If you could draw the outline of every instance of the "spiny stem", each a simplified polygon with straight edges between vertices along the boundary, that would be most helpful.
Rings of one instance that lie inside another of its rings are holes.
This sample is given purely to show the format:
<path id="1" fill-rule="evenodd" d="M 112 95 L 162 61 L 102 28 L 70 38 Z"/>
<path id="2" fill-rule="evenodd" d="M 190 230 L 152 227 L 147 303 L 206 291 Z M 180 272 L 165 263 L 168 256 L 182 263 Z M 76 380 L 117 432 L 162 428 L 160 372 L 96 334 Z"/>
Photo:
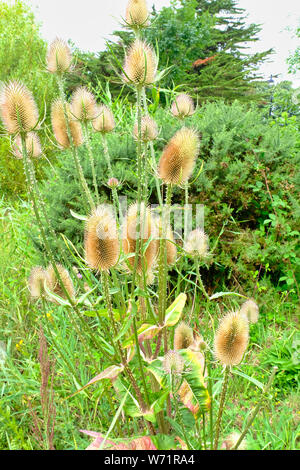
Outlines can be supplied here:
<path id="1" fill-rule="evenodd" d="M 99 204 L 99 197 L 97 181 L 96 173 L 95 168 L 95 164 L 94 157 L 91 145 L 89 132 L 88 127 L 88 122 L 84 122 L 83 124 L 84 138 L 89 158 L 92 171 L 92 175 L 94 188 L 95 191 L 97 204 Z"/>
<path id="2" fill-rule="evenodd" d="M 229 366 L 226 366 L 225 371 L 224 379 L 223 382 L 221 396 L 220 400 L 219 411 L 216 426 L 215 441 L 214 446 L 214 450 L 217 450 L 221 426 L 221 421 L 224 408 L 225 399 L 227 390 L 229 374 L 230 370 Z"/>
<path id="3" fill-rule="evenodd" d="M 198 257 L 195 257 L 195 262 L 197 277 L 199 284 L 201 290 L 207 300 L 210 300 L 210 298 L 205 289 L 200 272 L 199 259 Z"/>

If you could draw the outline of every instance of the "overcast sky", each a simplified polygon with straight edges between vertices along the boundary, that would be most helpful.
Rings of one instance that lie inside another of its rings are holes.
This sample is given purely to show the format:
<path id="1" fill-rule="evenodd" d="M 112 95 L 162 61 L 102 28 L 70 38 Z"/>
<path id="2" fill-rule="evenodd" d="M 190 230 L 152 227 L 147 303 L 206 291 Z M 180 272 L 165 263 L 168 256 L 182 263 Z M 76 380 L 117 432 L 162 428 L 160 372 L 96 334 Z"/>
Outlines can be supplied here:
<path id="1" fill-rule="evenodd" d="M 42 24 L 42 35 L 48 42 L 58 36 L 67 40 L 71 39 L 80 49 L 90 51 L 99 51 L 105 48 L 105 39 L 109 38 L 112 32 L 119 27 L 120 16 L 124 16 L 127 3 L 127 0 L 26 0 L 33 7 L 37 18 Z M 296 77 L 287 73 L 286 59 L 290 52 L 294 51 L 299 44 L 299 40 L 293 36 L 292 31 L 288 31 L 287 28 L 294 30 L 300 22 L 300 0 L 238 0 L 238 5 L 247 11 L 249 23 L 253 22 L 262 25 L 262 30 L 260 34 L 260 40 L 255 45 L 251 44 L 249 51 L 254 52 L 262 51 L 273 47 L 275 51 L 270 63 L 264 64 L 260 70 L 265 77 L 280 74 L 279 79 L 287 79 L 292 81 L 295 86 L 300 86 L 300 74 Z M 170 0 L 147 0 L 148 8 L 154 4 L 157 10 L 170 4 Z"/>

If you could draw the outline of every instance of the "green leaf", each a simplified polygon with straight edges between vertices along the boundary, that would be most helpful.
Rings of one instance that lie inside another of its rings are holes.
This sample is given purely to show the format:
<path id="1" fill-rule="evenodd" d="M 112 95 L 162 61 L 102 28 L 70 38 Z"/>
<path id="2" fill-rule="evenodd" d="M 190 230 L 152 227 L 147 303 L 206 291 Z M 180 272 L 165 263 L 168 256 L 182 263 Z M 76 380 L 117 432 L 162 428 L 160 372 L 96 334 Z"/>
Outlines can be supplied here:
<path id="1" fill-rule="evenodd" d="M 254 384 L 262 390 L 264 390 L 265 386 L 265 385 L 256 379 L 252 377 L 251 377 L 244 373 L 238 370 L 234 369 L 233 368 L 232 373 L 242 377 L 246 379 Z"/>
<path id="2" fill-rule="evenodd" d="M 81 215 L 75 212 L 70 209 L 70 212 L 73 217 L 80 220 L 85 221 L 86 221 L 88 217 L 83 215 Z"/>
<path id="3" fill-rule="evenodd" d="M 185 293 L 181 293 L 169 307 L 166 311 L 165 320 L 165 325 L 163 326 L 173 326 L 178 323 L 179 320 L 182 314 L 183 309 L 185 305 L 187 297 Z"/>
<path id="4" fill-rule="evenodd" d="M 214 294 L 208 298 L 211 300 L 218 298 L 222 296 L 231 295 L 235 295 L 243 298 L 247 298 L 247 297 L 241 294 L 233 292 L 219 292 L 215 294 Z"/>
<path id="5" fill-rule="evenodd" d="M 158 333 L 162 328 L 162 326 L 159 326 L 151 324 L 143 324 L 137 331 L 138 341 L 141 342 L 146 340 L 147 339 L 151 339 L 157 335 Z M 124 343 L 123 341 L 122 347 L 127 348 L 135 343 L 135 338 L 133 334 L 130 338 L 128 338 Z"/>

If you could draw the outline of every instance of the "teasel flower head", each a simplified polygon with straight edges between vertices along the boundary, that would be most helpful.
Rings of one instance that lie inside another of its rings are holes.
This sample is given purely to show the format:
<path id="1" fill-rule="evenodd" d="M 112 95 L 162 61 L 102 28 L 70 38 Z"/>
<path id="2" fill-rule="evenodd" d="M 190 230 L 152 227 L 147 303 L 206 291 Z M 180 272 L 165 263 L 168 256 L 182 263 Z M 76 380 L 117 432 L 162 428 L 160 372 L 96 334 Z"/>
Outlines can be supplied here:
<path id="1" fill-rule="evenodd" d="M 84 242 L 85 254 L 85 260 L 90 268 L 100 271 L 108 271 L 109 269 L 117 264 L 119 258 L 120 246 L 118 237 L 116 221 L 110 208 L 106 205 L 100 205 L 94 210 L 86 221 Z"/>
<path id="2" fill-rule="evenodd" d="M 157 58 L 154 51 L 152 47 L 145 42 L 141 41 L 140 39 L 136 39 L 131 46 L 130 46 L 125 58 L 124 68 L 124 72 L 123 78 L 125 82 L 133 83 L 137 86 L 149 85 L 153 83 L 156 79 L 157 67 Z"/>
<path id="3" fill-rule="evenodd" d="M 28 286 L 31 296 L 33 299 L 37 299 L 41 297 L 46 294 L 45 291 L 45 284 L 48 278 L 48 274 L 46 270 L 42 267 L 41 266 L 37 266 L 31 269 L 30 275 L 28 279 Z"/>
<path id="4" fill-rule="evenodd" d="M 33 96 L 26 86 L 18 81 L 11 81 L 1 86 L 0 97 L 0 114 L 5 128 L 9 134 L 27 133 L 37 127 L 39 117 L 38 113 L 38 109 Z"/>
<path id="5" fill-rule="evenodd" d="M 240 437 L 241 436 L 240 433 L 234 432 L 233 432 L 227 436 L 223 442 L 221 448 L 223 450 L 231 450 L 234 448 Z M 238 450 L 246 450 L 247 446 L 247 444 L 245 440 L 243 440 L 239 445 Z"/>
<path id="6" fill-rule="evenodd" d="M 174 237 L 172 229 L 170 225 L 171 224 L 167 224 L 166 228 L 165 226 L 166 245 L 167 265 L 172 265 L 175 263 L 177 254 L 177 248 L 175 243 L 174 242 Z M 162 221 L 161 217 L 156 217 L 155 220 L 156 226 L 157 224 L 158 234 L 159 238 L 162 238 L 163 234 Z M 165 224 L 166 226 L 166 221 Z"/>
<path id="7" fill-rule="evenodd" d="M 149 17 L 146 0 L 129 0 L 127 5 L 126 12 L 126 24 L 134 29 L 137 28 L 144 27 L 148 26 L 149 20 L 148 22 Z"/>
<path id="8" fill-rule="evenodd" d="M 215 336 L 214 345 L 215 355 L 223 365 L 228 366 L 238 365 L 242 359 L 247 347 L 249 338 L 248 327 L 248 320 L 238 312 L 229 312 L 220 322 Z"/>
<path id="9" fill-rule="evenodd" d="M 70 141 L 68 136 L 66 120 L 65 118 L 63 101 L 61 99 L 57 99 L 52 103 L 51 112 L 51 119 L 53 132 L 58 143 L 65 149 L 70 147 Z M 66 103 L 66 111 L 67 113 L 70 131 L 72 138 L 73 143 L 75 147 L 80 146 L 83 142 L 82 130 L 80 123 L 74 120 L 70 111 L 70 107 L 68 103 Z"/>
<path id="10" fill-rule="evenodd" d="M 193 100 L 192 99 L 189 95 L 185 94 L 179 94 L 175 99 L 171 107 L 171 112 L 174 116 L 179 118 L 182 119 L 186 117 L 191 116 L 195 112 Z"/>
<path id="11" fill-rule="evenodd" d="M 208 237 L 202 229 L 198 228 L 190 232 L 184 245 L 184 250 L 192 256 L 198 257 L 201 259 L 207 258 L 209 247 L 209 242 Z"/>
<path id="12" fill-rule="evenodd" d="M 243 303 L 240 309 L 240 314 L 245 316 L 249 322 L 250 323 L 255 323 L 258 321 L 259 315 L 259 308 L 255 301 L 251 299 L 250 299 Z"/>
<path id="13" fill-rule="evenodd" d="M 147 142 L 152 141 L 156 139 L 158 135 L 158 127 L 155 121 L 149 116 L 143 116 L 141 120 L 141 140 L 146 143 Z M 138 140 L 139 136 L 138 135 L 138 123 L 136 122 L 134 126 L 133 135 L 136 140 Z"/>
<path id="14" fill-rule="evenodd" d="M 188 181 L 194 169 L 196 158 L 198 154 L 200 142 L 199 138 L 194 130 L 184 127 L 177 131 L 174 135 L 164 149 L 159 163 L 158 174 L 165 184 L 182 184 Z"/>
<path id="15" fill-rule="evenodd" d="M 112 112 L 108 107 L 104 105 L 101 105 L 97 107 L 97 110 L 96 117 L 93 121 L 92 124 L 95 131 L 103 133 L 107 133 L 112 131 L 115 127 L 115 122 L 114 117 Z"/>
<path id="16" fill-rule="evenodd" d="M 184 361 L 183 359 L 178 352 L 174 350 L 171 350 L 167 352 L 168 353 L 164 356 L 163 363 L 163 368 L 166 374 L 168 374 L 181 375 L 184 369 Z"/>
<path id="17" fill-rule="evenodd" d="M 110 188 L 114 188 L 118 187 L 120 183 L 119 182 L 117 178 L 113 177 L 108 180 L 107 184 Z"/>
<path id="18" fill-rule="evenodd" d="M 39 137 L 38 136 L 35 132 L 29 132 L 28 134 L 27 132 L 25 139 L 25 143 L 27 154 L 30 158 L 36 158 L 40 157 L 42 153 L 42 149 Z M 23 158 L 21 136 L 17 135 L 12 146 L 13 152 L 16 158 L 21 159 Z"/>
<path id="19" fill-rule="evenodd" d="M 67 300 L 67 296 L 63 289 L 52 265 L 49 265 L 47 269 L 47 274 L 48 276 L 46 280 L 46 285 L 49 290 L 53 293 Z M 61 265 L 56 263 L 56 267 L 61 279 L 63 285 L 65 289 L 68 293 L 70 298 L 73 299 L 75 298 L 75 291 L 73 283 L 68 270 Z"/>
<path id="20" fill-rule="evenodd" d="M 98 116 L 98 111 L 96 101 L 94 95 L 88 90 L 84 86 L 76 88 L 72 95 L 70 109 L 73 119 L 77 120 L 84 123 L 94 120 Z"/>
<path id="21" fill-rule="evenodd" d="M 191 346 L 194 340 L 193 334 L 193 330 L 187 324 L 183 322 L 182 322 L 176 327 L 174 335 L 174 346 L 175 350 L 187 349 Z"/>
<path id="22" fill-rule="evenodd" d="M 149 208 L 142 202 L 140 205 L 140 216 L 138 221 L 138 204 L 136 203 L 131 205 L 128 210 L 123 226 L 123 238 L 122 243 L 124 254 L 133 254 L 136 250 L 136 243 L 139 238 L 143 240 L 143 245 L 148 244 L 143 256 L 143 263 L 140 254 L 137 264 L 137 273 L 141 275 L 144 263 L 144 266 L 147 273 L 153 268 L 156 261 L 158 250 L 158 233 L 154 218 Z M 135 262 L 135 257 L 129 257 L 128 261 L 133 269 Z M 140 230 L 138 230 L 138 226 L 140 226 Z"/>
<path id="23" fill-rule="evenodd" d="M 72 67 L 72 56 L 71 51 L 66 41 L 57 37 L 49 46 L 46 58 L 47 70 L 51 73 L 57 73 L 61 74 L 69 71 Z"/>

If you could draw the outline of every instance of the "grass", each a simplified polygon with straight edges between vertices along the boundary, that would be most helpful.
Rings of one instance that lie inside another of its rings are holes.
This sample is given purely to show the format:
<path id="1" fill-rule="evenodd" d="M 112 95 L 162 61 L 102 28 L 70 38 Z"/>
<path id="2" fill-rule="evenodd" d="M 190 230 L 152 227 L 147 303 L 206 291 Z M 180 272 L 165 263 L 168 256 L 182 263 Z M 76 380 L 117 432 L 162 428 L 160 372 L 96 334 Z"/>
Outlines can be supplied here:
<path id="1" fill-rule="evenodd" d="M 41 395 L 41 375 L 38 357 L 39 345 L 39 330 L 42 325 L 48 344 L 49 357 L 55 361 L 54 398 L 56 409 L 54 444 L 56 449 L 85 449 L 90 442 L 90 438 L 80 433 L 80 429 L 90 429 L 106 432 L 118 410 L 118 401 L 109 399 L 108 388 L 111 382 L 105 381 L 70 397 L 74 393 L 105 367 L 105 360 L 95 348 L 90 356 L 71 324 L 77 319 L 71 318 L 64 307 L 53 304 L 48 306 L 46 318 L 42 316 L 40 306 L 30 301 L 27 285 L 27 280 L 30 270 L 39 261 L 30 235 L 36 231 L 33 214 L 29 204 L 20 200 L 13 202 L 2 199 L 0 206 L 0 242 L 1 246 L 0 269 L 0 347 L 3 352 L 0 356 L 0 449 L 36 449 L 45 448 L 46 442 L 35 439 L 33 413 L 42 418 Z M 252 379 L 265 384 L 271 369 L 275 364 L 279 369 L 272 390 L 248 433 L 247 449 L 299 449 L 299 429 L 300 405 L 298 392 L 299 388 L 299 350 L 300 340 L 297 328 L 297 310 L 294 295 L 278 292 L 266 278 L 261 281 L 259 298 L 260 316 L 258 323 L 251 326 L 251 342 L 243 362 L 237 369 L 244 375 L 236 375 L 229 383 L 222 434 L 226 435 L 233 431 L 241 431 L 248 415 L 260 399 L 260 391 Z M 208 343 L 212 344 L 213 332 L 223 311 L 236 306 L 238 301 L 227 298 L 221 302 L 208 304 L 198 293 L 193 304 L 191 294 L 185 311 L 186 321 L 192 316 L 192 321 Z M 132 421 L 129 417 L 118 421 L 110 437 L 142 433 L 144 429 L 139 420 Z M 214 393 L 219 392 L 221 385 L 221 367 L 216 367 L 213 371 Z M 187 429 L 191 424 L 191 413 L 184 408 L 182 415 Z M 99 324 L 87 316 L 86 321 L 95 329 Z M 101 327 L 104 332 L 106 319 L 101 319 Z M 84 280 L 77 280 L 82 288 Z M 189 288 L 194 292 L 194 285 Z"/>

